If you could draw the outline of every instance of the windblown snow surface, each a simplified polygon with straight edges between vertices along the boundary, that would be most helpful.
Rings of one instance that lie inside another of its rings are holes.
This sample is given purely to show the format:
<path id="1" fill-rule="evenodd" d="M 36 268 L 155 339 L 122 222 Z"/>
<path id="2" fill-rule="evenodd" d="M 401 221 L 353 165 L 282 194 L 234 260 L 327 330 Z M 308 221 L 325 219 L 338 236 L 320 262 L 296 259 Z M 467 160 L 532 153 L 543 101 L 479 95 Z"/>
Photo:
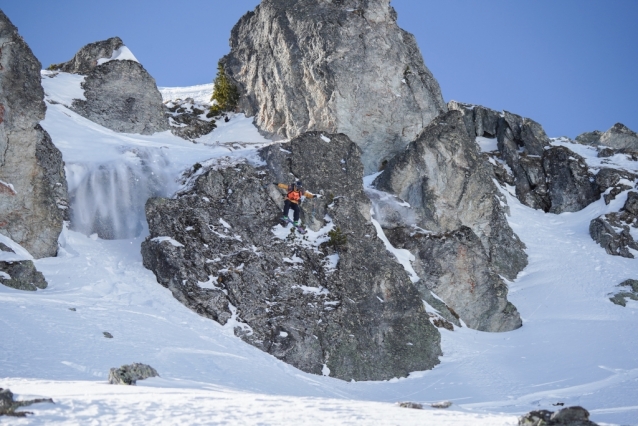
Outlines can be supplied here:
<path id="1" fill-rule="evenodd" d="M 35 261 L 50 285 L 44 290 L 26 293 L 0 285 L 0 387 L 12 389 L 18 399 L 49 397 L 56 401 L 24 408 L 35 414 L 25 418 L 0 417 L 0 424 L 229 424 L 516 425 L 517 416 L 534 409 L 558 410 L 557 404 L 585 406 L 598 424 L 638 424 L 638 303 L 630 301 L 625 309 L 610 302 L 607 297 L 622 280 L 638 277 L 638 260 L 610 256 L 588 236 L 589 221 L 602 213 L 619 210 L 627 197 L 624 193 L 608 206 L 601 200 L 576 213 L 548 214 L 525 207 L 505 188 L 512 228 L 526 244 L 530 264 L 510 286 L 510 298 L 522 315 L 524 327 L 507 333 L 486 333 L 458 327 L 453 333 L 441 328 L 443 356 L 440 364 L 431 371 L 414 372 L 407 378 L 378 382 L 349 382 L 306 374 L 245 343 L 233 335 L 232 328 L 201 317 L 184 307 L 142 265 L 140 246 L 148 231 L 142 227 L 125 239 L 105 240 L 65 228 L 60 238 L 59 256 Z M 250 120 L 238 114 L 194 145 L 166 132 L 148 136 L 115 133 L 80 117 L 63 105 L 78 89 L 79 79 L 60 74 L 42 78 L 47 98 L 61 103 L 48 105 L 47 117 L 42 123 L 64 155 L 70 187 L 77 194 L 72 203 L 88 203 L 77 197 L 91 197 L 107 206 L 111 202 L 88 190 L 81 194 L 82 179 L 97 170 L 121 176 L 123 163 L 130 176 L 114 186 L 115 190 L 145 174 L 161 169 L 161 176 L 148 182 L 165 184 L 165 194 L 178 189 L 181 170 L 214 157 L 255 161 L 255 143 L 269 143 L 258 134 Z M 106 384 L 109 369 L 134 362 L 146 363 L 157 369 L 161 377 L 138 382 L 137 386 L 115 386 Z M 443 400 L 454 402 L 449 410 L 399 408 L 397 402 L 408 401 L 426 404 Z M 557 140 L 573 149 L 597 166 L 595 150 Z M 164 95 L 189 93 L 200 92 L 200 88 L 164 89 Z M 610 159 L 634 171 L 638 166 L 621 155 Z"/>

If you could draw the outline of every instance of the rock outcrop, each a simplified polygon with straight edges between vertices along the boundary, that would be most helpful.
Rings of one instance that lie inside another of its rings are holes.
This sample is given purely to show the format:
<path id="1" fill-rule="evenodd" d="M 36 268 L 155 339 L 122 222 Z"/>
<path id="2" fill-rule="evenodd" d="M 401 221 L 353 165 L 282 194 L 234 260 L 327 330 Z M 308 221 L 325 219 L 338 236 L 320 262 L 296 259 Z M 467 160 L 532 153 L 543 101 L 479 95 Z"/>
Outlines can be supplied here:
<path id="1" fill-rule="evenodd" d="M 231 51 L 222 61 L 226 74 L 240 89 L 240 109 L 249 116 L 255 116 L 255 123 L 263 131 L 289 139 L 309 130 L 346 134 L 361 148 L 365 174 L 376 172 L 383 163 L 402 151 L 434 117 L 448 109 L 442 99 L 439 85 L 425 65 L 414 37 L 397 26 L 396 13 L 387 0 L 264 0 L 255 10 L 243 16 L 231 32 Z"/>
<path id="2" fill-rule="evenodd" d="M 547 410 L 542 410 L 532 411 L 519 418 L 518 426 L 597 426 L 597 424 L 589 420 L 589 412 L 582 407 L 578 406 L 564 408 L 556 412 L 552 412 Z"/>
<path id="3" fill-rule="evenodd" d="M 140 363 L 135 363 L 128 365 L 124 365 L 119 368 L 111 368 L 109 371 L 109 376 L 108 378 L 109 384 L 124 385 L 135 385 L 138 380 L 142 380 L 153 377 L 159 377 L 158 373 L 155 369 L 148 365 Z"/>
<path id="4" fill-rule="evenodd" d="M 13 393 L 8 389 L 4 389 L 0 388 L 0 416 L 26 417 L 27 414 L 34 414 L 30 412 L 17 411 L 19 408 L 45 402 L 49 403 L 53 403 L 53 400 L 49 398 L 43 398 L 31 400 L 15 401 Z"/>
<path id="5" fill-rule="evenodd" d="M 40 82 L 41 65 L 8 18 L 0 10 L 0 232 L 25 248 L 36 258 L 55 256 L 58 248 L 57 241 L 67 209 L 67 186 L 61 152 L 52 144 L 49 134 L 38 124 L 45 116 L 44 92 Z"/>
<path id="6" fill-rule="evenodd" d="M 74 100 L 72 109 L 84 117 L 116 132 L 151 134 L 169 129 L 168 119 L 165 115 L 165 108 L 159 91 L 154 80 L 118 37 L 93 43 L 82 48 L 70 61 L 52 66 L 49 68 L 66 72 L 86 75 L 83 85 L 85 100 Z"/>
<path id="7" fill-rule="evenodd" d="M 451 111 L 438 117 L 402 153 L 389 162 L 385 170 L 374 182 L 376 188 L 396 195 L 407 202 L 417 214 L 414 224 L 435 234 L 454 231 L 463 226 L 469 227 L 480 239 L 498 273 L 512 279 L 526 266 L 527 262 L 523 244 L 515 235 L 507 223 L 501 203 L 500 194 L 492 180 L 492 174 L 479 152 L 476 144 L 466 131 L 462 114 L 457 111 Z"/>
<path id="8" fill-rule="evenodd" d="M 506 331 L 520 327 L 522 323 L 516 308 L 507 301 L 507 287 L 498 274 L 513 279 L 527 265 L 527 256 L 524 251 L 524 245 L 513 232 L 506 220 L 499 191 L 493 181 L 491 172 L 465 127 L 464 115 L 458 111 L 451 111 L 438 117 L 399 155 L 389 162 L 385 170 L 374 182 L 376 189 L 393 194 L 406 201 L 414 215 L 414 222 L 391 228 L 388 220 L 378 217 L 386 226 L 385 232 L 392 244 L 410 251 L 415 257 L 414 267 L 421 280 L 416 284 L 425 300 L 428 291 L 432 291 L 470 327 L 486 331 Z M 399 217 L 406 218 L 406 213 L 398 213 Z"/>
<path id="9" fill-rule="evenodd" d="M 494 174 L 500 182 L 515 186 L 517 198 L 524 204 L 530 207 L 552 213 L 573 212 L 580 210 L 599 198 L 601 191 L 594 176 L 589 169 L 582 157 L 563 146 L 551 146 L 550 141 L 540 124 L 530 119 L 505 111 L 501 114 L 483 107 L 452 101 L 448 104 L 449 109 L 461 111 L 466 128 L 471 137 L 497 137 L 498 152 L 493 158 Z"/>
<path id="10" fill-rule="evenodd" d="M 98 66 L 98 60 L 111 58 L 113 54 L 124 46 L 123 41 L 118 37 L 113 37 L 106 40 L 91 43 L 81 48 L 71 60 L 60 64 L 54 64 L 49 67 L 50 70 L 76 74 L 87 75 Z"/>
<path id="11" fill-rule="evenodd" d="M 630 191 L 627 196 L 627 200 L 620 212 L 614 212 L 606 214 L 594 219 L 590 223 L 589 232 L 592 238 L 605 249 L 608 254 L 612 255 L 616 255 L 628 258 L 635 258 L 629 249 L 638 250 L 638 242 L 635 241 L 632 235 L 632 229 L 638 228 L 638 192 Z"/>
<path id="12" fill-rule="evenodd" d="M 634 150 L 638 150 L 638 134 L 621 123 L 617 123 L 605 132 L 596 131 L 584 133 L 576 137 L 575 141 L 582 144 L 595 146 L 602 145 L 617 150 L 627 149 Z"/>
<path id="13" fill-rule="evenodd" d="M 201 315 L 234 327 L 235 333 L 247 342 L 304 371 L 350 380 L 378 380 L 407 375 L 411 371 L 430 369 L 437 363 L 440 353 L 440 334 L 430 322 L 418 292 L 406 272 L 380 240 L 370 219 L 370 203 L 363 191 L 360 149 L 344 135 L 310 132 L 293 139 L 290 143 L 270 146 L 261 151 L 267 166 L 255 167 L 245 163 L 207 166 L 196 172 L 190 187 L 175 199 L 152 199 L 146 204 L 150 235 L 142 246 L 144 265 L 155 273 L 159 282 L 170 289 L 176 298 Z M 283 195 L 272 182 L 287 182 L 300 177 L 309 191 L 323 190 L 325 198 L 309 200 L 303 208 L 310 231 L 303 236 L 279 224 Z"/>

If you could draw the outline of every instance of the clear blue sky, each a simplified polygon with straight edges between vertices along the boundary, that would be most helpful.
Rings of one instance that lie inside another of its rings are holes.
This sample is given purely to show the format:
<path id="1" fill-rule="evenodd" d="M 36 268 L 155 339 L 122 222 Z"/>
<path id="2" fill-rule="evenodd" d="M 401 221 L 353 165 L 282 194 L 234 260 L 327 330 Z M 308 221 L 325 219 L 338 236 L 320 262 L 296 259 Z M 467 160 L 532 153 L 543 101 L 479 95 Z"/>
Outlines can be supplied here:
<path id="1" fill-rule="evenodd" d="M 393 0 L 402 27 L 415 34 L 427 65 L 439 82 L 445 99 L 481 104 L 499 110 L 503 109 L 535 119 L 543 125 L 550 136 L 575 136 L 585 131 L 606 130 L 618 121 L 638 132 L 638 0 Z M 79 48 L 88 43 L 119 35 L 161 86 L 185 86 L 210 82 L 214 77 L 217 60 L 229 50 L 228 41 L 231 28 L 243 14 L 258 4 L 259 0 L 189 0 L 184 2 L 161 0 L 121 0 L 99 1 L 77 0 L 0 0 L 0 8 L 8 15 L 44 66 L 70 59 Z"/>

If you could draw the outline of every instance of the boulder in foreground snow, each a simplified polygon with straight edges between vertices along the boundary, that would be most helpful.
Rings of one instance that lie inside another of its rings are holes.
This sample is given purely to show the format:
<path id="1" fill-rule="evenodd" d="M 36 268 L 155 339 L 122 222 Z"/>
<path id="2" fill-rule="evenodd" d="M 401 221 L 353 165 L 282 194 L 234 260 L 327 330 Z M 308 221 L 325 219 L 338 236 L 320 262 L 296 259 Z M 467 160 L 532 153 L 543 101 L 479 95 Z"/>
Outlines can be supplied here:
<path id="1" fill-rule="evenodd" d="M 48 398 L 44 399 L 39 399 L 19 401 L 15 401 L 13 393 L 8 389 L 4 389 L 0 388 L 0 416 L 26 417 L 27 414 L 34 414 L 30 412 L 15 411 L 19 409 L 19 408 L 32 405 L 36 403 L 42 403 L 44 402 L 53 403 L 53 400 Z"/>
<path id="2" fill-rule="evenodd" d="M 625 307 L 627 303 L 627 300 L 633 300 L 638 301 L 638 280 L 630 279 L 625 281 L 617 286 L 623 288 L 614 294 L 611 294 L 610 300 L 615 304 Z"/>
<path id="3" fill-rule="evenodd" d="M 108 380 L 110 384 L 123 385 L 135 385 L 136 381 L 146 379 L 152 377 L 159 377 L 158 373 L 155 369 L 148 365 L 140 363 L 134 363 L 130 365 L 124 365 L 119 368 L 110 368 Z"/>
<path id="4" fill-rule="evenodd" d="M 582 407 L 578 406 L 564 408 L 556 412 L 545 410 L 532 411 L 525 415 L 519 418 L 519 426 L 597 426 L 597 424 L 589 420 L 589 412 Z"/>

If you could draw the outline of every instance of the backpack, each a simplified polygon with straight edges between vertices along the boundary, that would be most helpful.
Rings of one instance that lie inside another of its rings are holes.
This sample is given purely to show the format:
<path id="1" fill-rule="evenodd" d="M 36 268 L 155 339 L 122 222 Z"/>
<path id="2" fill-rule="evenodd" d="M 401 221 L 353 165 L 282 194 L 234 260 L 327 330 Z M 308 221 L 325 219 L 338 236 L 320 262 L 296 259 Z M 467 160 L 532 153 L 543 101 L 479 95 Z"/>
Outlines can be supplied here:
<path id="1" fill-rule="evenodd" d="M 289 188 L 288 189 L 287 198 L 292 201 L 297 203 L 300 201 L 302 194 L 302 188 L 296 186 L 296 185 L 292 184 L 287 187 Z"/>

